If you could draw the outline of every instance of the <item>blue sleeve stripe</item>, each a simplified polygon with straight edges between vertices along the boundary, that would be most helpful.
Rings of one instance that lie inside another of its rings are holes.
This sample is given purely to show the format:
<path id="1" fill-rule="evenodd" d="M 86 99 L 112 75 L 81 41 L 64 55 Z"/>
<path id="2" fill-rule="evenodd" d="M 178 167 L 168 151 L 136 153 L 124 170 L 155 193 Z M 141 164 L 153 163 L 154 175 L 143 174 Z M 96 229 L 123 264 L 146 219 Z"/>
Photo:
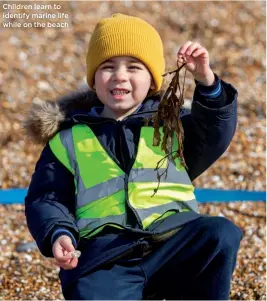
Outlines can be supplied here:
<path id="1" fill-rule="evenodd" d="M 72 241 L 74 242 L 74 246 L 75 246 L 76 240 L 71 231 L 68 230 L 63 228 L 58 228 L 60 229 L 56 229 L 53 233 L 51 237 L 51 243 L 53 244 L 54 241 L 53 240 L 56 235 L 59 234 L 63 235 L 66 234 L 71 237 Z"/>
<path id="2" fill-rule="evenodd" d="M 216 89 L 209 92 L 206 92 L 206 93 L 200 90 L 202 89 L 199 87 L 199 92 L 201 95 L 209 97 L 214 98 L 218 97 L 221 93 L 221 84 L 220 82 L 217 89 L 216 87 Z"/>

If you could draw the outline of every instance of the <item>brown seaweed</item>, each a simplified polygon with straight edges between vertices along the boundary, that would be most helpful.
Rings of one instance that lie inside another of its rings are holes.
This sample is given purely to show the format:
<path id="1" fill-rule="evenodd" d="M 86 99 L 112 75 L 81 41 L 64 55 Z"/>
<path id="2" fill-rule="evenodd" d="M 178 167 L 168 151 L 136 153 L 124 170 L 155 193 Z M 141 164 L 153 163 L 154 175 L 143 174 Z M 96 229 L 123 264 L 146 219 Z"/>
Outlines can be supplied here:
<path id="1" fill-rule="evenodd" d="M 174 74 L 171 81 L 169 85 L 161 97 L 157 112 L 150 118 L 146 120 L 146 125 L 152 120 L 154 130 L 153 141 L 153 146 L 160 146 L 163 151 L 165 152 L 166 156 L 157 163 L 155 170 L 157 170 L 158 187 L 154 191 L 153 197 L 159 187 L 161 178 L 165 173 L 165 178 L 167 177 L 167 173 L 169 165 L 169 160 L 179 158 L 182 166 L 186 167 L 186 165 L 183 154 L 183 147 L 184 133 L 182 125 L 180 118 L 180 112 L 181 108 L 184 103 L 184 87 L 186 72 L 185 68 L 184 78 L 182 86 L 180 84 L 180 80 L 179 76 L 181 69 L 185 66 L 186 62 L 179 66 L 178 61 L 177 64 L 178 68 L 176 70 L 163 74 L 163 77 L 169 74 Z M 178 146 L 179 146 L 177 150 L 172 151 L 173 142 L 175 135 L 178 141 Z M 167 159 L 167 168 L 160 174 L 159 170 L 164 163 Z M 160 132 L 160 127 L 162 127 L 163 137 L 161 137 Z M 179 90 L 179 96 L 176 95 Z"/>

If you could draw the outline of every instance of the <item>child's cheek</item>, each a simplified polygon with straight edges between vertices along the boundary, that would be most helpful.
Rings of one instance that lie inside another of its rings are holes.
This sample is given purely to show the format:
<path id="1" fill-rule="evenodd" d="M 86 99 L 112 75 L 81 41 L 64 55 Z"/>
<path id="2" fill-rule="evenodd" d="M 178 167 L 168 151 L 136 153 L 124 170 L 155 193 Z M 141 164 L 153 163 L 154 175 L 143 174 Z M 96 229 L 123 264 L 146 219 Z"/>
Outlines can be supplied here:
<path id="1" fill-rule="evenodd" d="M 103 84 L 107 84 L 111 77 L 111 76 L 110 72 L 103 71 L 99 72 L 97 75 L 96 73 L 95 81 L 103 85 Z"/>

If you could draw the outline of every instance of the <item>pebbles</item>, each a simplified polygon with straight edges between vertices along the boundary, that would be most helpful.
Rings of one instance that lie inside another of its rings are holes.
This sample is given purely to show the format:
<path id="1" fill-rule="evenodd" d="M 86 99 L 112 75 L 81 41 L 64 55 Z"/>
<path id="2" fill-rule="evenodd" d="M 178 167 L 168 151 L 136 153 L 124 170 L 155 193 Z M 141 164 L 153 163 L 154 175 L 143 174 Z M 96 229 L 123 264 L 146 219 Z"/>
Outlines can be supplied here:
<path id="1" fill-rule="evenodd" d="M 11 28 L 0 31 L 0 38 L 9 46 L 0 50 L 0 188 L 24 187 L 28 186 L 42 147 L 25 140 L 20 124 L 24 111 L 33 99 L 52 99 L 76 89 L 85 83 L 85 59 L 88 42 L 94 27 L 99 18 L 106 17 L 118 12 L 129 14 L 129 5 L 132 14 L 145 19 L 158 29 L 163 39 L 167 70 L 174 70 L 177 50 L 186 40 L 197 40 L 209 50 L 211 68 L 222 78 L 237 88 L 239 94 L 238 125 L 233 141 L 222 157 L 194 182 L 196 187 L 231 189 L 266 190 L 265 147 L 266 124 L 265 119 L 266 86 L 265 65 L 265 3 L 260 1 L 190 2 L 172 1 L 152 2 L 148 5 L 144 2 L 74 2 L 61 2 L 62 7 L 61 12 L 68 13 L 72 26 L 61 30 L 35 28 L 19 29 L 15 31 Z M 45 258 L 40 254 L 27 229 L 23 205 L 0 206 L 0 299 L 6 300 L 15 299 L 29 300 L 36 299 L 63 300 L 59 284 L 58 275 L 59 269 L 51 258 Z M 201 205 L 202 213 L 227 217 L 233 221 L 243 230 L 244 234 L 232 283 L 231 299 L 246 300 L 266 300 L 266 257 L 265 204 L 261 202 L 239 202 L 235 203 Z M 187 74 L 185 96 L 189 108 L 195 84 L 191 76 Z"/>
<path id="2" fill-rule="evenodd" d="M 240 227 L 243 232 L 243 237 L 238 256 L 236 267 L 232 281 L 231 300 L 266 300 L 266 233 L 265 229 L 266 221 L 266 208 L 265 203 L 261 202 L 254 203 L 252 202 L 237 202 L 235 203 L 210 205 L 210 204 L 201 205 L 201 212 L 206 214 L 217 215 L 221 213 L 226 217 L 232 220 L 236 225 Z"/>
<path id="3" fill-rule="evenodd" d="M 79 258 L 81 256 L 81 252 L 78 250 L 76 250 L 72 252 L 71 253 L 72 258 Z"/>

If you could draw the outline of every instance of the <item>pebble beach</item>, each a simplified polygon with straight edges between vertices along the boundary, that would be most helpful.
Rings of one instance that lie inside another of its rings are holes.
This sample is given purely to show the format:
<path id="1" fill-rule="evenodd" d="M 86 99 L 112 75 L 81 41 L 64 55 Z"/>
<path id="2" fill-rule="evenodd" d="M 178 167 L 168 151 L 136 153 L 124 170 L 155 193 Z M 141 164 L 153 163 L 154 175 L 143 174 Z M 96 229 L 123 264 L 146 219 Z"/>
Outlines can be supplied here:
<path id="1" fill-rule="evenodd" d="M 2 14 L 47 14 L 61 13 L 57 18 L 44 18 L 45 27 L 24 28 L 22 23 L 33 19 L 12 18 L 13 22 L 21 22 L 21 28 L 0 27 L 1 50 L 0 57 L 0 189 L 19 188 L 27 188 L 43 146 L 34 144 L 26 138 L 21 126 L 26 111 L 33 99 L 56 99 L 73 91 L 77 91 L 86 85 L 86 68 L 85 59 L 90 36 L 98 20 L 118 12 L 138 16 L 151 23 L 159 32 L 163 40 L 167 71 L 174 70 L 176 66 L 176 54 L 180 46 L 187 40 L 198 41 L 209 50 L 211 68 L 219 77 L 233 85 L 238 91 L 238 124 L 235 135 L 229 147 L 219 160 L 193 182 L 196 187 L 207 188 L 259 191 L 266 191 L 266 3 L 262 1 L 201 2 L 181 1 L 128 1 L 86 2 L 82 1 L 42 2 L 43 8 L 34 9 L 34 3 L 19 7 L 6 0 L 0 4 L 0 23 L 7 21 Z M 27 228 L 23 204 L 0 205 L 0 300 L 64 300 L 58 278 L 59 269 L 52 258 L 46 258 L 40 254 Z M 266 202 L 239 201 L 233 202 L 200 204 L 201 213 L 227 217 L 240 227 L 244 233 L 232 282 L 230 300 L 266 300 Z M 185 94 L 186 104 L 190 105 L 195 85 L 194 80 L 188 73 L 185 80 Z M 57 22 L 66 22 L 68 26 L 63 28 L 47 27 L 48 22 L 53 23 Z M 61 6 L 60 10 L 53 9 L 54 3 Z M 25 243 L 28 248 L 20 249 Z"/>

